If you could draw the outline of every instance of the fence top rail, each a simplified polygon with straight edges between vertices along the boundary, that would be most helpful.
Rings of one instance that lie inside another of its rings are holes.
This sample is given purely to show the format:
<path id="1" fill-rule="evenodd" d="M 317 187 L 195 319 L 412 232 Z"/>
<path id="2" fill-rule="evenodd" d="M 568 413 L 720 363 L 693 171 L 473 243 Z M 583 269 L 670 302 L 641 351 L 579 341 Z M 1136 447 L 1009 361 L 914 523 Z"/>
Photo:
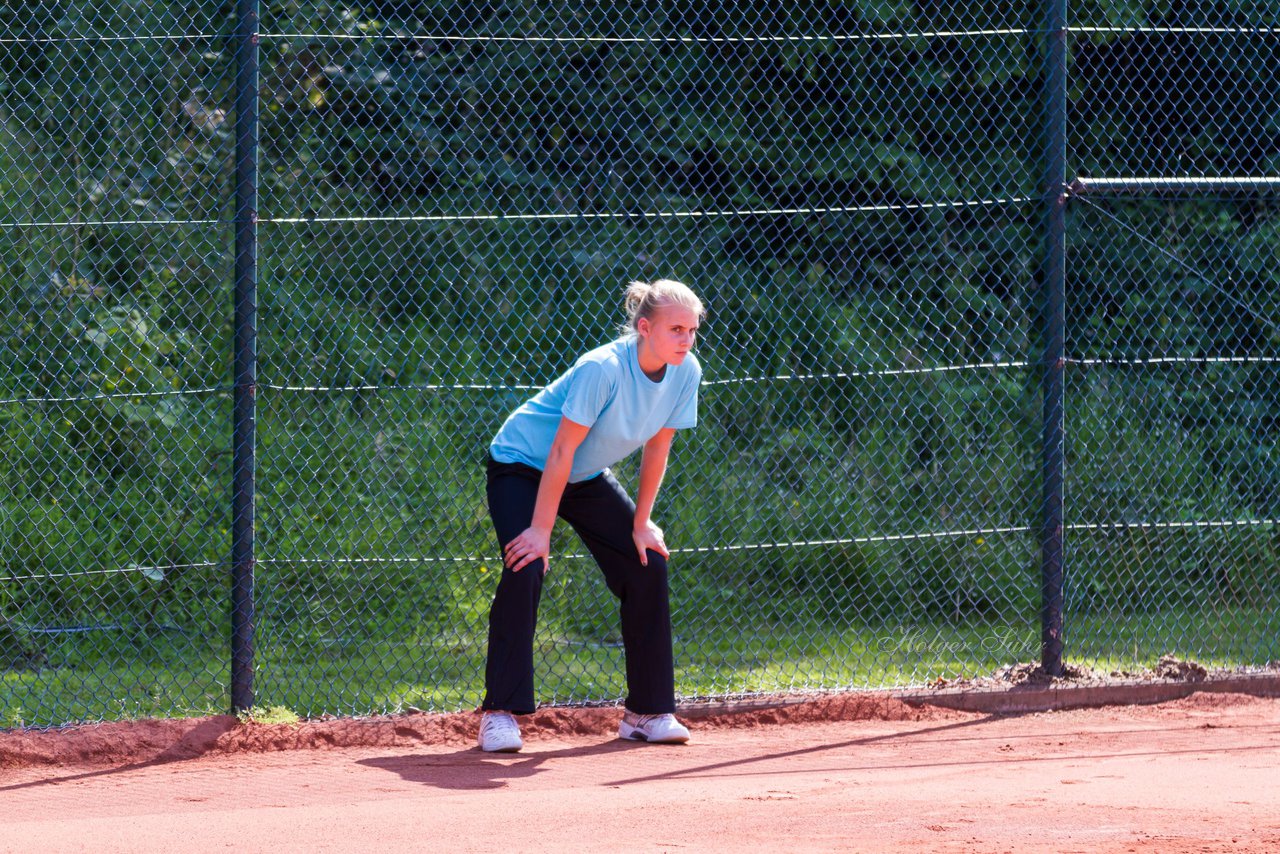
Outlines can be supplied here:
<path id="1" fill-rule="evenodd" d="M 1280 35 L 1280 26 L 1273 24 L 1259 25 L 1187 26 L 1155 25 L 1109 26 L 1086 26 L 1072 25 L 1067 27 L 1068 32 L 1082 34 L 1113 34 L 1206 35 Z"/>
<path id="2" fill-rule="evenodd" d="M 1090 177 L 1079 176 L 1068 182 L 1067 190 L 1074 195 L 1111 194 L 1123 194 L 1145 195 L 1158 194 L 1229 194 L 1233 195 L 1271 193 L 1280 193 L 1280 176 L 1248 176 L 1240 177 L 1218 176 L 1195 177 L 1187 176 L 1180 177 L 1170 176 Z"/>
<path id="3" fill-rule="evenodd" d="M 409 33 L 409 37 L 424 41 L 507 43 L 634 44 L 742 44 L 841 43 L 946 38 L 971 38 L 1042 35 L 1049 31 L 1035 27 L 977 27 L 949 29 L 916 29 L 859 33 L 762 34 L 707 36 L 505 35 L 449 33 Z M 185 33 L 135 33 L 117 34 L 87 33 L 67 35 L 7 36 L 0 39 L 0 45 L 23 45 L 157 41 L 213 40 L 225 38 L 230 34 L 223 32 L 189 32 Z M 1143 25 L 1121 26 L 1067 26 L 1066 32 L 1078 34 L 1108 34 L 1229 35 L 1280 36 L 1280 26 L 1259 24 L 1252 26 L 1159 26 Z M 276 32 L 262 30 L 251 34 L 263 39 L 362 41 L 392 40 L 407 37 L 403 31 L 343 33 L 323 32 Z"/>

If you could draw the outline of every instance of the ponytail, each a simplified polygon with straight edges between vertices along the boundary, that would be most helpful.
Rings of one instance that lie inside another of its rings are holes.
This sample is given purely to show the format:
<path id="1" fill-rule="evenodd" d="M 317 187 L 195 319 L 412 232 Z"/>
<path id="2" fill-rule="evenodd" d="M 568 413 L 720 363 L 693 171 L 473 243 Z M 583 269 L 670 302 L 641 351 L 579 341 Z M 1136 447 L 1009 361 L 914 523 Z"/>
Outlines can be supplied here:
<path id="1" fill-rule="evenodd" d="M 624 294 L 624 305 L 627 321 L 623 329 L 624 333 L 635 334 L 640 318 L 651 318 L 658 309 L 670 305 L 678 305 L 688 309 L 701 318 L 706 312 L 701 301 L 688 286 L 678 281 L 667 279 L 660 279 L 650 283 L 633 281 L 626 288 Z"/>

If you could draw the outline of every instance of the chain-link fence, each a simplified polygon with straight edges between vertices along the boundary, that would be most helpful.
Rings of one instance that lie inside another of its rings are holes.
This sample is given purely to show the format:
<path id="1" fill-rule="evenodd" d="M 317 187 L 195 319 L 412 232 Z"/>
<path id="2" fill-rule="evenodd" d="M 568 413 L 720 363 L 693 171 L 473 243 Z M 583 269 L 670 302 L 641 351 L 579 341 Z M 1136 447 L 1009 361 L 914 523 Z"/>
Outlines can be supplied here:
<path id="1" fill-rule="evenodd" d="M 1277 10 L 1270 4 L 803 3 L 439 0 L 358 3 L 41 0 L 0 3 L 0 268 L 5 290 L 2 413 L 7 487 L 0 501 L 0 727 L 144 715 L 197 714 L 251 702 L 312 715 L 474 707 L 480 698 L 488 607 L 501 565 L 483 498 L 483 452 L 507 412 L 587 350 L 616 336 L 626 282 L 667 276 L 691 283 L 709 307 L 698 349 L 705 372 L 699 427 L 679 436 L 657 513 L 671 544 L 678 692 L 686 697 L 911 685 L 1043 660 L 1131 672 L 1170 652 L 1228 668 L 1276 660 L 1280 499 L 1279 111 Z M 615 603 L 579 542 L 557 529 L 537 643 L 539 698 L 551 703 L 614 702 L 624 690 Z"/>

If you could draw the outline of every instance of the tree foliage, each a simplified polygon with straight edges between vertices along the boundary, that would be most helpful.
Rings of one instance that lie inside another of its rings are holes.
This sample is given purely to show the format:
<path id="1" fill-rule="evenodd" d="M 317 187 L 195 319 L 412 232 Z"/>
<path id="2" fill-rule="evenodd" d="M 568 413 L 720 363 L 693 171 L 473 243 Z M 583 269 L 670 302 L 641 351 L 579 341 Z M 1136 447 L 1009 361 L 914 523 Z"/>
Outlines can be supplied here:
<path id="1" fill-rule="evenodd" d="M 1039 5 L 886 0 L 769 4 L 739 0 L 561 3 L 506 0 L 385 0 L 363 4 L 274 0 L 262 3 L 261 203 L 262 233 L 262 375 L 279 384 L 365 390 L 325 396 L 265 429 L 264 456 L 290 472 L 291 429 L 393 474 L 373 498 L 338 477 L 314 514 L 286 504 L 265 543 L 338 540 L 353 551 L 372 546 L 341 524 L 349 501 L 373 502 L 401 538 L 451 522 L 422 473 L 377 443 L 397 432 L 371 423 L 371 386 L 530 384 L 550 378 L 584 343 L 608 335 L 616 288 L 630 278 L 677 274 L 708 295 L 707 364 L 721 377 L 818 377 L 708 406 L 717 459 L 769 468 L 760 528 L 782 540 L 796 536 L 795 501 L 828 502 L 806 483 L 806 454 L 854 477 L 870 530 L 930 530 L 992 522 L 1022 525 L 1035 516 L 1035 374 L 900 385 L 878 397 L 848 378 L 860 370 L 1037 360 L 1044 56 Z M 0 264 L 6 400 L 110 396 L 124 380 L 146 393 L 229 387 L 234 18 L 231 2 L 43 0 L 0 3 Z M 1242 31 L 1260 23 L 1257 3 L 1135 1 L 1076 4 L 1073 20 L 1097 29 L 1071 39 L 1069 171 L 1084 175 L 1274 175 L 1280 155 L 1280 84 L 1275 42 Z M 1075 360 L 1277 356 L 1277 218 L 1269 197 L 1072 202 L 1068 353 Z M 1195 448 L 1196 464 L 1133 508 L 1162 519 L 1199 512 L 1276 516 L 1280 486 L 1274 436 L 1280 413 L 1275 366 L 1086 371 L 1078 429 L 1087 435 L 1120 410 L 1132 416 L 1114 436 L 1144 430 L 1171 448 Z M 32 421 L 51 434 L 12 448 L 14 464 L 51 469 L 93 461 L 114 490 L 166 471 L 166 493 L 146 544 L 128 531 L 84 541 L 115 557 L 141 549 L 193 562 L 220 556 L 222 516 L 202 513 L 203 540 L 175 533 L 208 497 L 227 439 L 208 440 L 200 409 L 148 399 L 89 403 L 75 419 L 46 404 Z M 441 406 L 423 419 L 437 460 L 461 456 L 512 401 L 471 401 L 483 424 Z M 1142 489 L 1145 472 L 1107 478 L 1102 456 L 1079 455 L 1082 505 Z M 1243 30 L 1217 38 L 1136 30 L 1198 19 Z M 914 549 L 913 573 L 973 554 Z M 716 534 L 712 506 L 691 512 L 691 526 Z M 34 565 L 76 557 L 32 548 L 22 553 Z M 965 501 L 936 500 L 944 487 L 983 512 L 956 522 Z M 1016 577 L 1021 558 L 1003 562 L 992 589 Z M 928 607 L 957 607 L 950 581 Z M 993 592 L 966 588 L 977 610 L 989 609 Z M 21 493 L 40 501 L 56 472 Z M 1115 396 L 1146 403 L 1140 412 L 1114 408 Z M 778 579 L 819 570 L 783 566 Z M 161 433 L 184 450 L 159 451 Z"/>

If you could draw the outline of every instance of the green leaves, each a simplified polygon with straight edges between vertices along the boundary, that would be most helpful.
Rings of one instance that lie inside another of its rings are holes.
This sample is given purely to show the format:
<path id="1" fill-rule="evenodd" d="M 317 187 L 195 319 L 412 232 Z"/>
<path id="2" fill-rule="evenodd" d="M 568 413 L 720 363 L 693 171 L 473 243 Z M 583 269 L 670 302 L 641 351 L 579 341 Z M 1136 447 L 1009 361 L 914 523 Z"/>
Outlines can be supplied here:
<path id="1" fill-rule="evenodd" d="M 96 354 L 89 378 L 103 395 L 143 395 L 175 390 L 179 387 L 173 367 L 187 341 L 181 332 L 166 333 L 142 309 L 117 306 L 100 312 L 95 316 L 93 325 L 86 328 L 82 336 Z"/>

